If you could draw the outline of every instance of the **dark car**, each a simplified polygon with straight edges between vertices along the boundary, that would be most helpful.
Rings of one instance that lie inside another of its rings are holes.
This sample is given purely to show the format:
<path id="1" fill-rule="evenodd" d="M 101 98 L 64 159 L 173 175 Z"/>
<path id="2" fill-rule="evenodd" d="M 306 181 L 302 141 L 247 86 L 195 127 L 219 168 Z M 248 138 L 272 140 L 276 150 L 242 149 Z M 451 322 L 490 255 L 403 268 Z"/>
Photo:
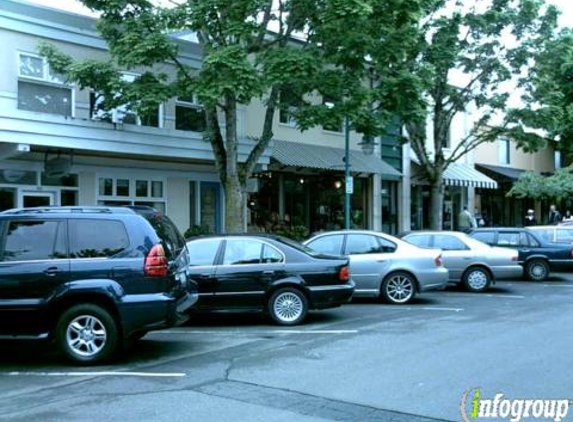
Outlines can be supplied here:
<path id="1" fill-rule="evenodd" d="M 573 246 L 569 245 L 549 242 L 544 239 L 536 233 L 526 228 L 485 228 L 472 230 L 469 235 L 474 238 L 492 246 L 506 247 L 516 249 L 519 253 L 518 261 L 524 268 L 524 274 L 530 279 L 536 281 L 542 281 L 548 278 L 550 271 L 569 271 L 573 270 Z"/>
<path id="2" fill-rule="evenodd" d="M 47 207 L 10 210 L 0 213 L 0 338 L 53 339 L 64 354 L 75 363 L 92 364 L 109 359 L 125 340 L 141 338 L 147 332 L 183 322 L 187 317 L 187 312 L 198 299 L 197 286 L 186 278 L 188 259 L 184 240 L 175 227 L 164 215 L 148 207 Z"/>
<path id="3" fill-rule="evenodd" d="M 190 240 L 187 244 L 190 260 L 189 275 L 199 286 L 200 298 L 196 309 L 200 311 L 264 311 L 277 323 L 283 325 L 294 325 L 303 321 L 309 309 L 320 309 L 336 307 L 351 300 L 355 284 L 350 280 L 349 269 L 349 260 L 345 257 L 318 254 L 293 241 L 276 236 L 252 235 L 238 236 L 221 236 L 201 237 Z"/>

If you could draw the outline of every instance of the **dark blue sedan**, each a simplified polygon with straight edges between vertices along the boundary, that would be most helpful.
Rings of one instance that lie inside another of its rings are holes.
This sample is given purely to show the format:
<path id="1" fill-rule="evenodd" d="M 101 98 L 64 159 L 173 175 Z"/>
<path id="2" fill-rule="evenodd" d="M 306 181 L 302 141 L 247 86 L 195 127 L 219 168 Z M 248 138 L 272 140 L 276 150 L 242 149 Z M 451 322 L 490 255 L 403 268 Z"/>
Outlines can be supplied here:
<path id="1" fill-rule="evenodd" d="M 482 228 L 472 230 L 469 235 L 478 240 L 493 246 L 512 248 L 518 250 L 519 254 L 518 260 L 524 268 L 524 274 L 530 279 L 534 281 L 542 281 L 548 278 L 550 271 L 573 271 L 573 245 L 562 244 L 549 242 L 544 239 L 536 233 L 526 228 Z"/>

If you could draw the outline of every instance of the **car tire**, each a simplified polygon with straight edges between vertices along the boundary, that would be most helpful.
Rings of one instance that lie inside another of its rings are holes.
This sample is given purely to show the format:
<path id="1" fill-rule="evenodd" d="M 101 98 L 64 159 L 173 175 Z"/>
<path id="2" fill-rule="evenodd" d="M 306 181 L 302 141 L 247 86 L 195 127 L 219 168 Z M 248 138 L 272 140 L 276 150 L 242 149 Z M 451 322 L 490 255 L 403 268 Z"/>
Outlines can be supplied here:
<path id="1" fill-rule="evenodd" d="M 280 325 L 291 326 L 301 323 L 306 317 L 308 310 L 308 301 L 304 293 L 299 289 L 291 287 L 287 287 L 276 290 L 271 296 L 268 302 L 268 312 L 274 322 Z"/>
<path id="2" fill-rule="evenodd" d="M 467 269 L 462 278 L 462 284 L 464 288 L 468 291 L 477 293 L 486 291 L 489 287 L 491 283 L 491 277 L 489 273 L 485 268 L 479 267 L 474 267 Z"/>
<path id="3" fill-rule="evenodd" d="M 67 359 L 76 364 L 89 365 L 101 363 L 109 359 L 117 349 L 119 343 L 119 339 L 117 323 L 107 310 L 100 306 L 92 304 L 79 304 L 71 307 L 63 313 L 57 322 L 55 336 L 57 345 Z"/>
<path id="4" fill-rule="evenodd" d="M 543 281 L 547 279 L 549 275 L 550 270 L 549 266 L 547 262 L 541 259 L 534 259 L 526 263 L 525 272 L 528 278 L 533 281 Z"/>
<path id="5" fill-rule="evenodd" d="M 385 301 L 394 304 L 405 304 L 410 302 L 414 299 L 416 292 L 416 281 L 410 274 L 403 272 L 396 272 L 387 276 L 382 283 L 381 294 L 381 298 Z"/>

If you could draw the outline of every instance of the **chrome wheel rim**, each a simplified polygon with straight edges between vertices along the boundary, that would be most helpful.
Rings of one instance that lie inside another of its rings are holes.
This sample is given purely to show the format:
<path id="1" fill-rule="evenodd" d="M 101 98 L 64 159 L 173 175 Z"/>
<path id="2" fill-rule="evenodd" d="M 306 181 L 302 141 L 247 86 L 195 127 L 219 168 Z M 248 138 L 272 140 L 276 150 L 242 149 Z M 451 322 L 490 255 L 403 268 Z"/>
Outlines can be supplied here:
<path id="1" fill-rule="evenodd" d="M 484 272 L 479 270 L 471 271 L 468 275 L 468 283 L 471 288 L 475 290 L 480 290 L 484 288 L 487 284 L 488 280 L 487 276 Z"/>
<path id="2" fill-rule="evenodd" d="M 543 279 L 546 275 L 546 269 L 544 265 L 539 263 L 537 264 L 533 264 L 530 268 L 530 274 L 532 278 L 536 280 Z"/>
<path id="3" fill-rule="evenodd" d="M 388 281 L 386 289 L 388 297 L 395 303 L 404 303 L 411 299 L 414 292 L 414 286 L 411 280 L 407 276 L 395 275 Z"/>
<path id="4" fill-rule="evenodd" d="M 297 320 L 302 315 L 304 306 L 303 302 L 299 295 L 291 292 L 285 292 L 280 294 L 276 297 L 273 305 L 273 309 L 276 316 L 283 322 L 292 322 Z"/>
<path id="5" fill-rule="evenodd" d="M 107 332 L 105 326 L 99 319 L 92 315 L 81 315 L 72 320 L 68 325 L 66 332 L 66 339 L 68 347 L 76 354 L 83 357 L 92 357 L 101 351 L 105 346 L 107 339 Z"/>

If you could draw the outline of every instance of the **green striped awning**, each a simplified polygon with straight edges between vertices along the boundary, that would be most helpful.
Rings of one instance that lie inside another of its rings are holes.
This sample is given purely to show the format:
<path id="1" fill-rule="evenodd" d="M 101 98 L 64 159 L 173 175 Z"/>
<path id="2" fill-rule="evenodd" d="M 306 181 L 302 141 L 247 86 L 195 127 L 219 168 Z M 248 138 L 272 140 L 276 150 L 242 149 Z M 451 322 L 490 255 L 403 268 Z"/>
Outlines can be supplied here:
<path id="1" fill-rule="evenodd" d="M 272 148 L 272 158 L 284 166 L 308 168 L 337 171 L 344 171 L 344 163 L 345 149 L 330 147 L 288 141 L 274 140 Z M 402 174 L 380 158 L 373 155 L 364 154 L 362 151 L 350 150 L 349 155 L 351 171 L 357 173 L 381 174 L 384 179 L 393 180 L 399 180 Z"/>

